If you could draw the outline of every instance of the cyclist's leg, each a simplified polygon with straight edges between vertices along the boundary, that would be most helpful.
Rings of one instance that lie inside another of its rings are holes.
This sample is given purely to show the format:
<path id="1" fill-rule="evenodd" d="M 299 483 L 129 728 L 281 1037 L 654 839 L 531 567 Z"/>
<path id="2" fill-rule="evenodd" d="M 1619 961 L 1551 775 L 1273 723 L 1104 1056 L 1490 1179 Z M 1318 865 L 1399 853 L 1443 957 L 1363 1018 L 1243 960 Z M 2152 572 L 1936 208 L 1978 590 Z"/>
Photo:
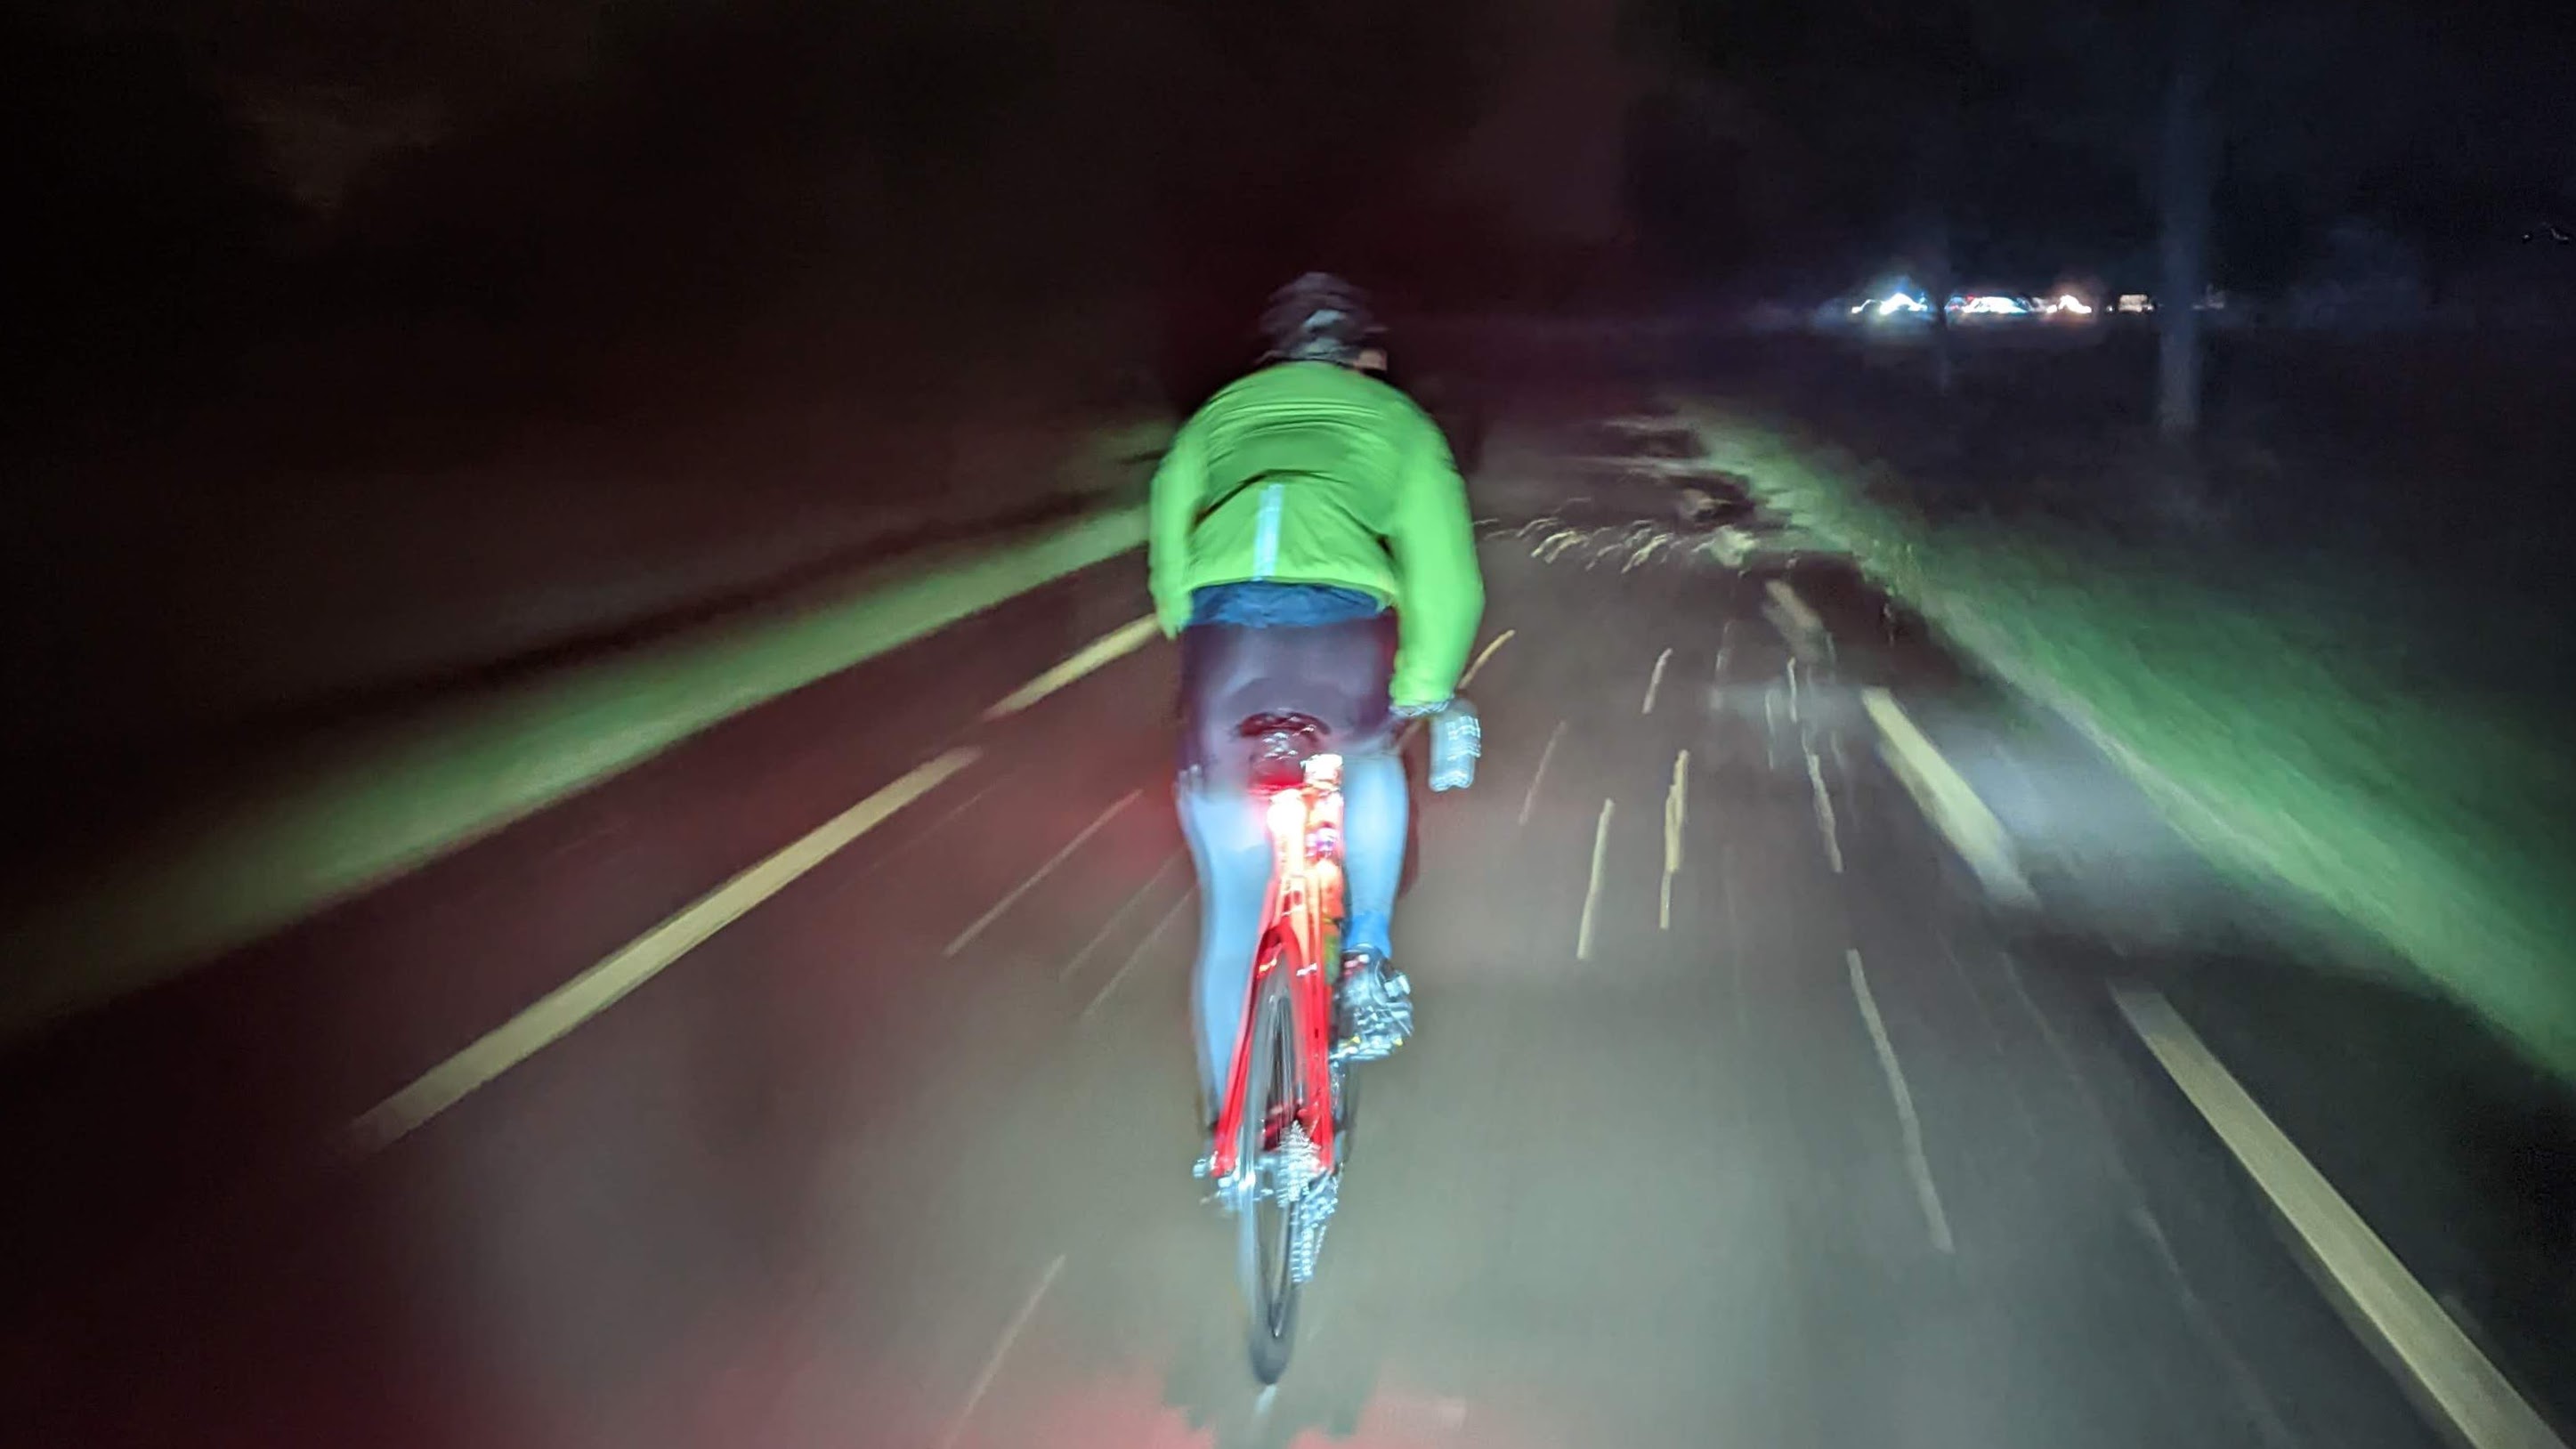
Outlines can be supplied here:
<path id="1" fill-rule="evenodd" d="M 1253 958 L 1260 944 L 1271 860 L 1265 819 L 1250 787 L 1247 743 L 1236 735 L 1242 717 L 1273 706 L 1260 703 L 1267 690 L 1263 675 L 1264 631 L 1243 626 L 1199 624 L 1180 634 L 1182 749 L 1174 797 L 1191 852 L 1200 896 L 1200 934 L 1191 977 L 1191 1015 L 1206 1118 L 1212 1122 L 1226 1086 L 1245 1017 Z"/>
<path id="2" fill-rule="evenodd" d="M 1254 954 L 1259 945 L 1272 856 L 1261 811 L 1245 784 L 1225 778 L 1228 772 L 1186 767 L 1176 780 L 1176 802 L 1199 882 L 1201 927 L 1192 974 L 1192 1009 L 1204 1113 L 1213 1122 L 1244 1022 Z"/>
<path id="3" fill-rule="evenodd" d="M 1393 747 L 1344 756 L 1344 841 L 1349 920 L 1345 950 L 1374 952 L 1381 960 L 1391 955 L 1391 919 L 1403 866 L 1409 801 L 1402 760 Z"/>

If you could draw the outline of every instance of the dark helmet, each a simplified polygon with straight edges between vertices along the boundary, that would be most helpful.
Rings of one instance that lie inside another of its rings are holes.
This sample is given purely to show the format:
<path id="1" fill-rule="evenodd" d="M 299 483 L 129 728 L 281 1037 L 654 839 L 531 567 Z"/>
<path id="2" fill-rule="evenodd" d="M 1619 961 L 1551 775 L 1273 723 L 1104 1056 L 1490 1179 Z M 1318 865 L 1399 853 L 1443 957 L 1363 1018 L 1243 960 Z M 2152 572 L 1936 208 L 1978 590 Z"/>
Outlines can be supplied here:
<path id="1" fill-rule="evenodd" d="M 1355 363 L 1366 348 L 1376 344 L 1384 334 L 1365 293 L 1345 280 L 1324 272 L 1309 272 L 1274 292 L 1261 323 L 1261 331 L 1269 346 L 1269 359 L 1331 362 L 1347 366 Z"/>

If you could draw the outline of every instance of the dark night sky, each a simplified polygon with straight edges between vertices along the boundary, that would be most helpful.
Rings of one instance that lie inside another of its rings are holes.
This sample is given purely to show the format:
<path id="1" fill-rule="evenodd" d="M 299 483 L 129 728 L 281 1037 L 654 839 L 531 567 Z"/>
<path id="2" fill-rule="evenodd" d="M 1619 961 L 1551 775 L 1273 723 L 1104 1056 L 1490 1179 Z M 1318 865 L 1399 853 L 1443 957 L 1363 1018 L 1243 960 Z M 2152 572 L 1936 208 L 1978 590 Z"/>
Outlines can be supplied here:
<path id="1" fill-rule="evenodd" d="M 2171 0 L 1821 0 L 1794 7 L 1750 0 L 1343 0 L 1243 7 L 1170 0 L 892 0 L 385 0 L 354 7 L 272 0 L 88 3 L 12 12 L 20 133 L 10 189 L 52 228 L 63 296 L 135 291 L 155 317 L 177 296 L 253 295 L 217 273 L 267 254 L 263 285 L 305 296 L 308 274 L 409 299 L 456 298 L 507 314 L 641 295 L 723 309 L 780 284 L 1024 298 L 1266 273 L 1305 260 L 1354 262 L 1464 296 L 1578 273 L 1816 288 L 1907 252 L 1939 218 L 1966 268 L 2020 273 L 2134 260 L 2152 246 L 2153 117 Z M 2576 210 L 2576 115 L 2567 99 L 2576 7 L 2544 0 L 2414 7 L 2383 0 L 2206 0 L 2223 11 L 2221 266 L 2274 285 L 2306 266 L 2339 219 L 2369 219 L 2441 267 L 2471 267 L 2542 219 Z M 111 283 L 177 254 L 133 289 Z"/>

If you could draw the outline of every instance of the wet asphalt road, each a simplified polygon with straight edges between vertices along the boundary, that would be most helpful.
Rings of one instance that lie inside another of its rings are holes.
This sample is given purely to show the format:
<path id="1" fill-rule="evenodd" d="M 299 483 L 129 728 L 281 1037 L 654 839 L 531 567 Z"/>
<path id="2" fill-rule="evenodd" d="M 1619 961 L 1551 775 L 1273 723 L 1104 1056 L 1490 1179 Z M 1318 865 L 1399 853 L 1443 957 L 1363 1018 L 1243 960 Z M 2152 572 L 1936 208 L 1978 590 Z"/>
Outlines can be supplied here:
<path id="1" fill-rule="evenodd" d="M 18 1164 L 0 1381 L 13 1443 L 87 1445 L 1364 1446 L 2400 1446 L 2436 1441 L 2309 1279 L 2221 1148 L 2121 1022 L 2100 979 L 2018 943 L 1880 759 L 1856 690 L 1939 665 L 1851 642 L 1799 661 L 1763 583 L 1678 542 L 1638 555 L 1660 484 L 1601 481 L 1568 460 L 1601 453 L 1613 395 L 1505 420 L 1478 481 L 1495 646 L 1473 683 L 1489 747 L 1478 787 L 1421 804 L 1419 875 L 1395 927 L 1420 1002 L 1419 1040 L 1366 1075 L 1365 1127 L 1287 1381 L 1261 1399 L 1244 1366 L 1228 1226 L 1197 1199 L 1184 978 L 1196 916 L 1166 787 L 1172 651 L 1150 645 L 993 724 L 978 712 L 1088 641 L 1146 612 L 1140 558 L 1089 571 L 726 724 L 645 767 L 377 893 L 62 1034 L 0 1070 L 1 1144 Z M 345 1123 L 563 981 L 924 760 L 967 745 L 976 761 L 543 1050 L 386 1150 L 351 1159 L 328 1146 Z M 1570 511 L 1603 530 L 1554 548 L 1521 524 Z"/>

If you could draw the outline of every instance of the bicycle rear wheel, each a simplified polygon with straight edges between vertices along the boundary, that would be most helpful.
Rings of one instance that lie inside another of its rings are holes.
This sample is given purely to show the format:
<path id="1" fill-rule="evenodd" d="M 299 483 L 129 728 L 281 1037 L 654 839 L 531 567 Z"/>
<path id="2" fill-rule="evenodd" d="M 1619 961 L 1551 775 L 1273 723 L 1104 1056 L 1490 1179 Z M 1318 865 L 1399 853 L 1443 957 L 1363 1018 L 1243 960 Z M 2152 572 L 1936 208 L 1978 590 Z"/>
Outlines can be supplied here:
<path id="1" fill-rule="evenodd" d="M 1244 1168 L 1256 1175 L 1257 1188 L 1238 1215 L 1238 1269 L 1250 1316 L 1249 1345 L 1252 1368 L 1261 1383 L 1275 1383 L 1284 1371 L 1293 1348 L 1299 1289 L 1291 1268 L 1294 1221 L 1292 1206 L 1280 1193 L 1280 1133 L 1294 1119 L 1298 1072 L 1285 970 L 1273 970 L 1264 979 L 1262 996 L 1252 1022 L 1239 1151 Z"/>

